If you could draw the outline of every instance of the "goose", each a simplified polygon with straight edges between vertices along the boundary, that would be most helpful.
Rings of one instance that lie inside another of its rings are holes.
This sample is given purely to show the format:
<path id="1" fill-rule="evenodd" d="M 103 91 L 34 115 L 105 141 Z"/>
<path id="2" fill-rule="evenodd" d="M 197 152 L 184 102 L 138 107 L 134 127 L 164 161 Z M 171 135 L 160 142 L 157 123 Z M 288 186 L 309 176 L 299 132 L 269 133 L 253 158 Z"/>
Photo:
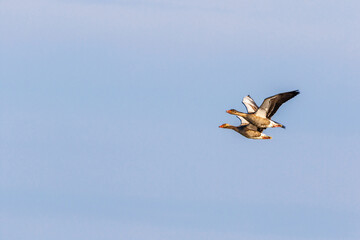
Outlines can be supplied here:
<path id="1" fill-rule="evenodd" d="M 263 128 L 258 128 L 252 124 L 250 124 L 247 120 L 242 117 L 237 115 L 237 117 L 241 120 L 241 124 L 238 126 L 233 126 L 229 124 L 226 123 L 219 126 L 219 128 L 223 128 L 232 129 L 237 132 L 246 137 L 252 139 L 271 139 L 271 136 L 267 136 L 261 132 L 265 129 Z M 258 107 L 252 98 L 248 95 L 248 96 L 244 97 L 242 103 L 243 101 L 243 103 L 247 109 L 248 113 L 252 113 L 256 111 Z"/>
<path id="2" fill-rule="evenodd" d="M 240 126 L 233 126 L 229 124 L 226 123 L 219 126 L 219 128 L 222 128 L 231 129 L 239 133 L 245 137 L 252 139 L 271 139 L 271 136 L 268 136 L 263 133 L 262 134 L 263 129 L 260 129 L 255 126 L 251 124 L 243 124 L 243 121 Z"/>
<path id="3" fill-rule="evenodd" d="M 293 91 L 282 93 L 266 98 L 263 102 L 260 107 L 257 107 L 256 103 L 252 100 L 250 96 L 245 97 L 243 101 L 244 105 L 248 108 L 248 106 L 252 108 L 253 112 L 246 113 L 240 112 L 234 109 L 227 110 L 227 113 L 231 114 L 236 115 L 245 119 L 251 124 L 252 124 L 259 128 L 269 128 L 280 127 L 285 128 L 285 126 L 270 119 L 276 112 L 282 104 L 299 94 L 299 90 Z"/>

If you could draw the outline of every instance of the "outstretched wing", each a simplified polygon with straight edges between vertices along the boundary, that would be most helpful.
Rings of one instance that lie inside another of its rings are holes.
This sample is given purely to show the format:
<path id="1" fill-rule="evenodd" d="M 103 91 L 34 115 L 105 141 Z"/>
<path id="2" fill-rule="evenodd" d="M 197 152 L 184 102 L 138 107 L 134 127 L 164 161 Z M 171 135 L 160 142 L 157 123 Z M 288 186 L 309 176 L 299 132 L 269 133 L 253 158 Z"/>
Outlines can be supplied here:
<path id="1" fill-rule="evenodd" d="M 294 97 L 300 93 L 299 90 L 288 92 L 278 94 L 267 98 L 265 99 L 256 113 L 256 115 L 262 117 L 270 119 L 276 112 L 282 104 Z"/>
<path id="2" fill-rule="evenodd" d="M 258 107 L 255 102 L 250 96 L 249 94 L 248 96 L 244 97 L 242 101 L 242 102 L 245 106 L 247 109 L 248 113 L 253 113 L 257 111 L 258 109 Z"/>
<path id="3" fill-rule="evenodd" d="M 240 120 L 241 122 L 240 126 L 249 125 L 249 122 L 244 118 L 240 116 L 236 115 Z"/>

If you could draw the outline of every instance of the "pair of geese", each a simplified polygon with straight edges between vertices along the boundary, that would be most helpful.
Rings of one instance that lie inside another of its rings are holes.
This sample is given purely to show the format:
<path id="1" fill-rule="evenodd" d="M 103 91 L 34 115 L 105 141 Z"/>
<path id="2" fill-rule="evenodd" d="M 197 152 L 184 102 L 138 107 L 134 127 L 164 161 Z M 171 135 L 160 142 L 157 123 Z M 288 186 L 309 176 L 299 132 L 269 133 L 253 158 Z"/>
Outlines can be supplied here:
<path id="1" fill-rule="evenodd" d="M 233 126 L 226 123 L 218 127 L 223 128 L 232 129 L 235 131 L 248 138 L 253 139 L 271 139 L 271 137 L 266 135 L 262 133 L 264 129 L 269 128 L 280 127 L 285 128 L 285 126 L 270 119 L 276 112 L 282 104 L 299 94 L 299 90 L 295 90 L 297 91 L 293 91 L 282 93 L 266 98 L 263 102 L 259 108 L 253 99 L 249 95 L 243 98 L 243 103 L 247 109 L 248 113 L 243 113 L 233 109 L 225 111 L 230 114 L 236 115 L 241 121 L 241 126 Z"/>

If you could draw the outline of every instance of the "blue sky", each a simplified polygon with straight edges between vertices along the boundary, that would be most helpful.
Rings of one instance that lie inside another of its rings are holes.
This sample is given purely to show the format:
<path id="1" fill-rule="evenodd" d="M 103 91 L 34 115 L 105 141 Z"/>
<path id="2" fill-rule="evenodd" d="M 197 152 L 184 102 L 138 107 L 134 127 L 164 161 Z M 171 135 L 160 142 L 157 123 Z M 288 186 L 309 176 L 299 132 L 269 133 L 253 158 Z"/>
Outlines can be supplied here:
<path id="1" fill-rule="evenodd" d="M 186 1 L 164 0 L 142 1 L 2 0 L 0 4 L 0 90 L 1 224 L 1 239 L 100 239 L 159 240 L 175 239 L 320 240 L 336 239 L 357 240 L 360 236 L 360 178 L 358 173 L 360 155 L 357 105 L 360 101 L 359 88 L 360 39 L 359 22 L 360 3 L 356 1 L 233 1 Z M 238 120 L 224 111 L 231 108 L 242 110 L 241 98 L 249 93 L 259 105 L 266 96 L 297 89 L 302 93 L 282 106 L 272 119 L 286 125 L 287 129 L 269 129 L 264 132 L 274 138 L 269 141 L 248 140 L 235 132 L 217 128 L 222 123 L 238 124 Z"/>

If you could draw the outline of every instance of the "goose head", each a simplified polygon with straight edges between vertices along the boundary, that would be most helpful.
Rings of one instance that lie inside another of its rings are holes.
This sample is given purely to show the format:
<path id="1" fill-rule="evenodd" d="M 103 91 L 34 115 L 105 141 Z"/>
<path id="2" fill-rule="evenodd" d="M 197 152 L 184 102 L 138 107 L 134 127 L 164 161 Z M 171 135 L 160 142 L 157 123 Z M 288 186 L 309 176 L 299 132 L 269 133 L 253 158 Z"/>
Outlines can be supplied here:
<path id="1" fill-rule="evenodd" d="M 230 110 L 225 111 L 230 114 L 235 114 L 240 112 L 234 109 L 230 109 Z"/>

